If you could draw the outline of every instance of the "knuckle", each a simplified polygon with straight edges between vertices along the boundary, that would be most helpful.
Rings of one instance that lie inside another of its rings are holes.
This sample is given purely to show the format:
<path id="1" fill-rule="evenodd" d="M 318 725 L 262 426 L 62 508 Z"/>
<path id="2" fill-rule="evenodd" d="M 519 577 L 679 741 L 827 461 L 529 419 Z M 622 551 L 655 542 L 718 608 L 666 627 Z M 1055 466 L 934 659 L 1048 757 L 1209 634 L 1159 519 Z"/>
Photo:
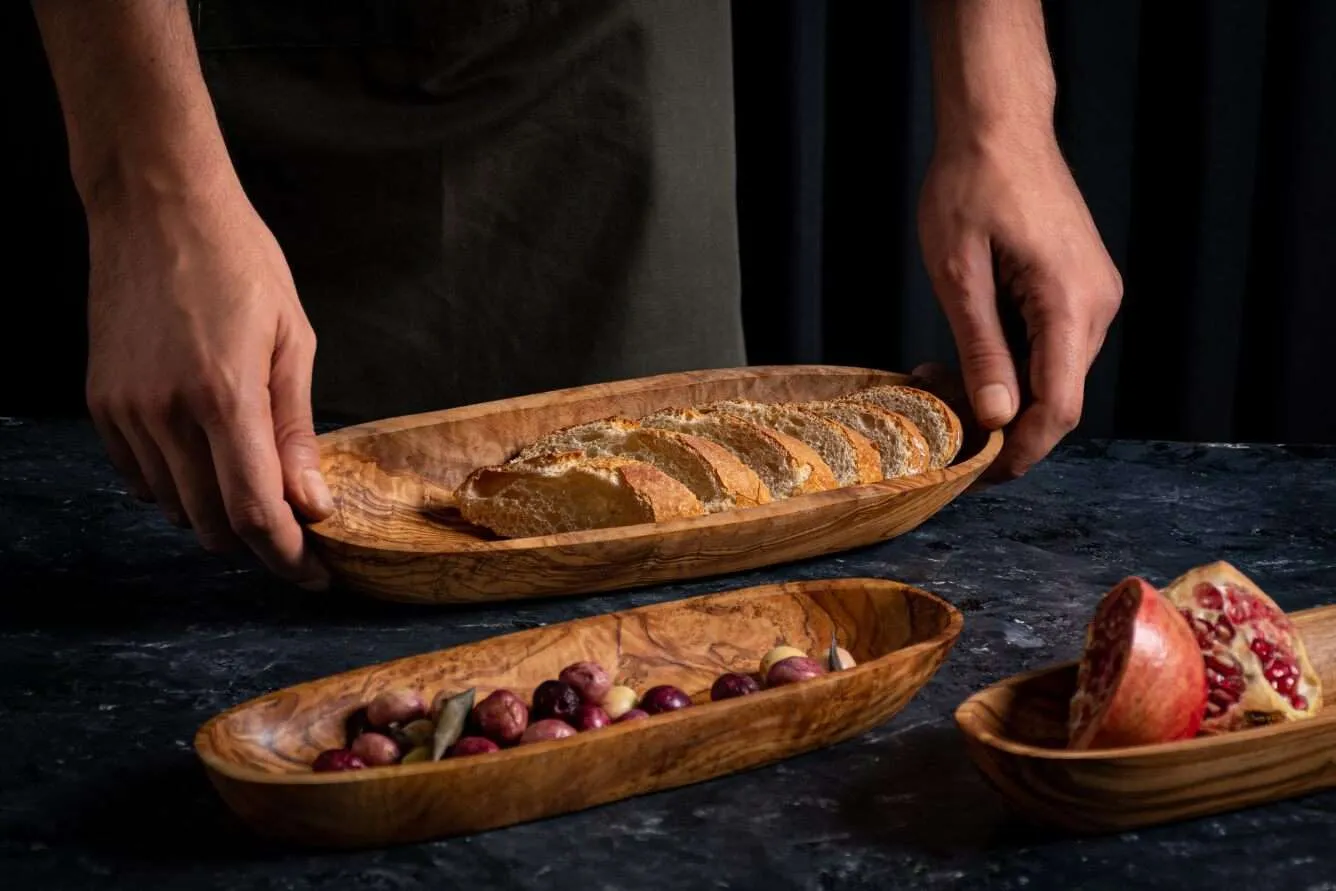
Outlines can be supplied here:
<path id="1" fill-rule="evenodd" d="M 1080 423 L 1082 416 L 1082 409 L 1079 404 L 1071 403 L 1064 403 L 1055 407 L 1052 415 L 1054 424 L 1064 433 L 1069 433 L 1076 429 Z"/>
<path id="2" fill-rule="evenodd" d="M 183 396 L 185 403 L 202 419 L 208 421 L 231 417 L 238 409 L 240 400 L 237 388 L 215 375 L 200 375 L 185 386 Z"/>
<path id="3" fill-rule="evenodd" d="M 259 501 L 248 500 L 240 502 L 229 509 L 228 513 L 230 528 L 236 535 L 248 540 L 268 537 L 276 527 L 278 522 L 278 514 L 268 505 Z"/>
<path id="4" fill-rule="evenodd" d="M 949 252 L 937 263 L 936 278 L 950 299 L 963 301 L 971 298 L 979 273 L 974 262 L 966 255 L 956 252 Z"/>

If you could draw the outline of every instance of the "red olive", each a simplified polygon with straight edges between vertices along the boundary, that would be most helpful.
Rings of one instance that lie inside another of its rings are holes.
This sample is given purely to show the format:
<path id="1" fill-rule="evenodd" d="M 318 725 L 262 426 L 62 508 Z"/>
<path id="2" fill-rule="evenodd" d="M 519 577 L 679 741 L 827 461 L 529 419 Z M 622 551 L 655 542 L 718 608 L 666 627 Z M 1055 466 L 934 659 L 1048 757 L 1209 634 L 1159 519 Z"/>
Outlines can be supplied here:
<path id="1" fill-rule="evenodd" d="M 557 680 L 549 680 L 541 683 L 536 689 L 533 697 L 532 716 L 534 720 L 556 719 L 570 723 L 581 705 L 581 698 L 572 685 L 566 682 Z"/>
<path id="2" fill-rule="evenodd" d="M 321 752 L 313 762 L 313 770 L 317 772 L 331 772 L 362 769 L 366 767 L 365 763 L 348 749 L 333 749 Z"/>
<path id="3" fill-rule="evenodd" d="M 425 716 L 427 710 L 420 694 L 413 690 L 387 690 L 375 697 L 367 707 L 367 719 L 372 726 L 379 728 L 386 727 L 391 724 L 405 724 Z"/>
<path id="4" fill-rule="evenodd" d="M 585 704 L 578 711 L 575 717 L 574 725 L 578 731 L 583 732 L 611 725 L 612 720 L 604 709 L 597 705 Z"/>
<path id="5" fill-rule="evenodd" d="M 575 735 L 577 731 L 569 724 L 559 719 L 544 719 L 531 724 L 524 732 L 520 741 L 520 745 L 558 739 Z"/>
<path id="6" fill-rule="evenodd" d="M 352 753 L 368 766 L 382 766 L 395 763 L 399 760 L 401 753 L 400 747 L 394 740 L 387 736 L 376 732 L 365 732 L 356 739 L 350 748 Z"/>
<path id="7" fill-rule="evenodd" d="M 631 708 L 613 722 L 620 723 L 650 717 L 649 713 L 639 708 Z"/>
<path id="8" fill-rule="evenodd" d="M 585 703 L 596 705 L 602 704 L 604 697 L 612 686 L 612 682 L 607 672 L 597 663 L 590 661 L 581 661 L 565 667 L 559 675 L 559 680 L 570 685 Z"/>
<path id="9" fill-rule="evenodd" d="M 662 685 L 651 688 L 642 698 L 641 705 L 643 710 L 651 715 L 677 710 L 691 705 L 690 697 L 680 689 L 670 685 Z"/>
<path id="10" fill-rule="evenodd" d="M 739 673 L 727 673 L 719 677 L 711 687 L 711 701 L 716 701 L 748 695 L 759 691 L 760 687 L 756 680 L 751 676 Z"/>
<path id="11" fill-rule="evenodd" d="M 769 670 L 766 680 L 768 687 L 775 687 L 807 680 L 825 674 L 826 670 L 816 661 L 808 657 L 789 657 L 776 662 Z"/>
<path id="12" fill-rule="evenodd" d="M 513 744 L 519 741 L 525 730 L 529 717 L 529 709 L 515 694 L 508 690 L 501 689 L 495 691 L 476 705 L 472 713 L 473 720 L 481 734 L 501 745 Z"/>
<path id="13" fill-rule="evenodd" d="M 475 736 L 467 736 L 459 739 L 449 751 L 450 757 L 482 754 L 498 751 L 500 747 L 489 738 Z"/>

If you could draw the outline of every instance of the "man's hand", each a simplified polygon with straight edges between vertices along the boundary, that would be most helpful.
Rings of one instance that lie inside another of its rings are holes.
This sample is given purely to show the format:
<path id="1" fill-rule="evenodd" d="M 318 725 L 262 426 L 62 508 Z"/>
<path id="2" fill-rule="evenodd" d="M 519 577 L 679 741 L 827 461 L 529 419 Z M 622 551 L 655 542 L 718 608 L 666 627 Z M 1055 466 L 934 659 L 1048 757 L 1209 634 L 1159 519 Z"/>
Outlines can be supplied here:
<path id="1" fill-rule="evenodd" d="M 196 198 L 155 200 L 90 217 L 90 256 L 88 406 L 114 463 L 141 497 L 153 499 L 174 522 L 191 526 L 207 551 L 225 553 L 243 541 L 277 574 L 307 587 L 323 587 L 327 574 L 306 550 L 302 532 L 289 503 L 316 520 L 332 511 L 331 497 L 320 475 L 309 393 L 316 345 L 279 246 L 238 189 L 224 188 L 221 193 Z"/>
<path id="2" fill-rule="evenodd" d="M 199 65 L 184 0 L 121 0 L 115 3 L 73 4 L 57 0 L 35 0 L 33 6 L 61 101 L 70 147 L 71 172 L 87 216 L 90 248 L 88 404 L 115 465 L 141 497 L 156 500 L 171 519 L 192 526 L 205 548 L 223 552 L 244 541 L 274 573 L 312 589 L 326 585 L 328 575 L 307 549 L 294 508 L 310 519 L 322 519 L 334 509 L 320 471 L 309 403 L 315 339 L 297 297 L 285 259 L 273 237 L 247 200 L 230 162 Z"/>
<path id="3" fill-rule="evenodd" d="M 989 429 L 1012 423 L 1021 407 L 1018 373 L 1028 373 L 1032 401 L 1018 417 L 992 470 L 1003 476 L 1019 476 L 1041 459 L 1080 421 L 1085 381 L 1123 296 L 1121 281 L 1054 140 L 1040 138 L 1033 143 L 1002 140 L 984 144 L 940 147 L 932 161 L 921 197 L 919 224 L 924 260 L 955 337 L 968 393 L 978 421 Z M 1004 338 L 997 303 L 999 289 L 1016 301 L 1027 328 L 1032 349 L 1028 368 L 1019 370 Z"/>
<path id="4" fill-rule="evenodd" d="M 1018 477 L 1046 455 L 1080 421 L 1086 377 L 1122 299 L 1122 282 L 1058 147 L 1052 124 L 1055 90 L 1039 0 L 930 0 L 927 10 L 932 35 L 937 142 L 920 200 L 919 228 L 925 266 L 954 333 L 970 402 L 980 423 L 991 429 L 1015 423 L 990 475 Z M 1019 369 L 1004 338 L 998 298 L 1015 300 L 1028 330 L 1031 353 L 1027 369 Z M 1028 375 L 1031 404 L 1021 406 L 1020 374 Z"/>

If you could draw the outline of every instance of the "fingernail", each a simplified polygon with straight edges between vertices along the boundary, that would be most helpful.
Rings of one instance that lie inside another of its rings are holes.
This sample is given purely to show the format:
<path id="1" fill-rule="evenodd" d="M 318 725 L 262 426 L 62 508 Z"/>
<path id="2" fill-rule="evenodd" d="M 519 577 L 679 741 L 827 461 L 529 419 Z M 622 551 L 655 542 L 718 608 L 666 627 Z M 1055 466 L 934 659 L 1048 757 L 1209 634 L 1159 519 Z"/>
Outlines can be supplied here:
<path id="1" fill-rule="evenodd" d="M 335 508 L 332 496 L 320 473 L 313 468 L 308 468 L 303 473 L 303 489 L 309 506 L 317 512 L 323 515 L 327 515 L 333 512 Z"/>
<path id="2" fill-rule="evenodd" d="M 986 424 L 991 423 L 1004 423 L 1010 419 L 1015 409 L 1010 391 L 1004 384 L 992 383 L 981 387 L 976 391 L 974 400 L 979 421 Z"/>

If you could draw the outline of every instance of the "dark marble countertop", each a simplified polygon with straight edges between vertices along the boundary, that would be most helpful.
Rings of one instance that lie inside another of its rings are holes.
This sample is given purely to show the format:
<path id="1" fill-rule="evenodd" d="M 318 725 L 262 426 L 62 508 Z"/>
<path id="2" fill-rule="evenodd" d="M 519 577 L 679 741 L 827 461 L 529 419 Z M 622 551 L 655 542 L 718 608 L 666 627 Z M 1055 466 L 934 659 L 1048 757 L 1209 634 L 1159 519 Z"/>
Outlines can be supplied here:
<path id="1" fill-rule="evenodd" d="M 1091 608 L 1106 587 L 1134 571 L 1160 583 L 1193 564 L 1224 557 L 1251 575 L 1288 610 L 1336 601 L 1336 449 L 1117 443 L 1066 445 L 1022 481 L 964 496 L 914 532 L 892 542 L 834 557 L 721 579 L 584 598 L 438 611 L 290 590 L 244 562 L 209 557 L 150 508 L 127 497 L 86 424 L 0 420 L 0 702 L 6 731 L 0 764 L 0 884 L 7 888 L 451 888 L 914 888 L 1265 888 L 1336 889 L 1336 792 L 1315 795 L 1215 817 L 1118 835 L 1078 839 L 1031 827 L 1011 817 L 965 756 L 951 713 L 966 695 L 1005 675 L 1076 656 Z M 293 852 L 258 841 L 236 824 L 209 786 L 190 746 L 196 729 L 214 713 L 270 690 L 338 671 L 532 626 L 641 604 L 782 579 L 863 575 L 902 579 L 948 598 L 966 613 L 965 630 L 948 662 L 907 708 L 884 726 L 841 745 L 717 780 L 466 838 L 354 853 Z"/>

